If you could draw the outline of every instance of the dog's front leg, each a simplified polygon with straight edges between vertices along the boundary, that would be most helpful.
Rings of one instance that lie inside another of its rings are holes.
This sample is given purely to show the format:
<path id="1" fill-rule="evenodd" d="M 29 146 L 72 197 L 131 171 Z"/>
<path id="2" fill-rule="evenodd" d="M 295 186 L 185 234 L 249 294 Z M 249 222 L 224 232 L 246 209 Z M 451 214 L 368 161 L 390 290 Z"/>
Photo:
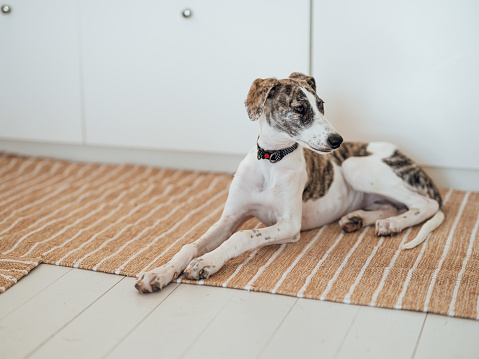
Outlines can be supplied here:
<path id="1" fill-rule="evenodd" d="M 174 279 L 178 277 L 188 265 L 192 259 L 202 255 L 218 247 L 223 242 L 230 237 L 234 230 L 240 226 L 248 217 L 244 216 L 223 214 L 220 220 L 213 225 L 207 232 L 196 241 L 192 243 L 184 245 L 182 248 L 169 262 L 162 266 L 140 274 L 135 287 L 142 293 L 158 291 L 163 288 Z"/>
<path id="2" fill-rule="evenodd" d="M 193 260 L 184 271 L 185 276 L 190 279 L 205 279 L 218 271 L 228 260 L 236 257 L 247 251 L 271 244 L 280 244 L 298 241 L 300 237 L 301 220 L 289 218 L 278 221 L 275 225 L 260 229 L 245 230 L 235 233 L 226 241 L 213 251 Z"/>

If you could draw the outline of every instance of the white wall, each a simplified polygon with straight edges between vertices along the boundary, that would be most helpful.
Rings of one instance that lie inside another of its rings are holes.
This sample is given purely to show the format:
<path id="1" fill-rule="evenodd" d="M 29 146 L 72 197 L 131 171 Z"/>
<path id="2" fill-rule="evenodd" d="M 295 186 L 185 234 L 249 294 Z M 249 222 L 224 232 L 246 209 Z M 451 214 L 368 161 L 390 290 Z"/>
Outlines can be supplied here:
<path id="1" fill-rule="evenodd" d="M 317 80 L 319 94 L 326 102 L 326 115 L 347 140 L 384 140 L 394 142 L 426 168 L 440 186 L 479 190 L 479 145 L 475 138 L 479 132 L 479 107 L 476 103 L 479 91 L 479 0 L 406 0 L 401 2 L 389 0 L 311 0 L 313 5 L 311 51 L 312 74 Z M 218 11 L 217 1 L 197 1 L 193 19 L 181 19 L 180 9 L 191 4 L 177 4 L 178 10 L 173 12 L 188 26 L 209 25 L 218 16 L 223 27 L 238 32 L 234 37 L 224 33 L 205 37 L 210 44 L 216 44 L 216 37 L 230 39 L 229 47 L 241 52 L 240 43 L 242 31 L 231 25 L 243 20 L 245 27 L 256 34 L 245 20 L 255 8 L 255 24 L 268 35 L 264 40 L 269 46 L 255 45 L 267 53 L 258 57 L 258 50 L 246 55 L 259 58 L 252 71 L 246 66 L 230 66 L 240 60 L 226 61 L 224 66 L 231 67 L 232 77 L 239 79 L 228 94 L 231 103 L 223 101 L 227 120 L 236 121 L 243 130 L 232 130 L 231 122 L 221 127 L 209 120 L 216 132 L 203 142 L 203 149 L 156 145 L 155 138 L 149 142 L 142 137 L 136 140 L 130 127 L 120 128 L 128 137 L 94 138 L 92 125 L 88 126 L 88 119 L 95 121 L 112 111 L 116 114 L 110 118 L 128 117 L 128 111 L 120 110 L 133 105 L 132 119 L 138 113 L 150 112 L 140 122 L 151 117 L 158 121 L 157 128 L 164 128 L 158 105 L 139 96 L 120 89 L 131 88 L 128 81 L 116 81 L 124 87 L 97 87 L 94 82 L 110 73 L 95 68 L 100 62 L 90 56 L 101 56 L 101 47 L 91 45 L 101 40 L 101 27 L 116 25 L 121 30 L 124 19 L 129 19 L 129 2 L 121 16 L 112 23 L 105 14 L 120 10 L 104 3 L 98 8 L 89 8 L 84 0 L 75 0 L 79 7 L 69 9 L 70 16 L 80 9 L 77 33 L 71 29 L 60 37 L 69 35 L 82 56 L 70 61 L 77 67 L 82 61 L 81 79 L 67 82 L 73 87 L 83 86 L 82 111 L 71 105 L 68 109 L 78 117 L 83 110 L 83 139 L 81 145 L 77 139 L 68 145 L 40 137 L 38 131 L 30 131 L 36 127 L 21 125 L 10 135 L 1 121 L 13 122 L 3 114 L 8 106 L 0 106 L 0 150 L 91 161 L 134 162 L 166 166 L 225 171 L 233 171 L 249 146 L 255 142 L 256 124 L 248 121 L 243 105 L 249 83 L 256 77 L 283 76 L 295 71 L 306 71 L 308 62 L 308 30 L 310 23 L 307 0 L 299 2 L 265 0 L 236 3 L 235 7 L 242 7 L 240 19 L 237 12 L 225 11 L 226 3 L 221 3 L 222 11 Z M 9 48 L 33 47 L 43 49 L 39 42 L 22 40 L 21 30 L 28 40 L 33 36 L 31 29 L 41 25 L 44 17 L 33 15 L 27 1 L 23 7 L 16 3 L 12 13 L 1 18 L 0 29 L 9 34 Z M 104 51 L 120 51 L 122 60 L 136 64 L 135 59 L 141 58 L 157 64 L 162 61 L 152 61 L 145 40 L 124 41 L 130 29 L 108 33 L 117 37 L 114 43 L 108 35 Z M 16 61 L 17 51 L 8 51 L 8 46 L 0 49 L 0 63 L 10 56 L 7 68 L 11 72 L 30 66 L 30 61 Z M 26 97 L 48 96 L 48 92 L 38 90 L 37 78 L 29 75 L 21 87 L 35 90 L 21 92 L 23 104 Z M 50 6 L 32 10 L 46 12 L 57 22 L 65 16 L 63 7 Z M 136 75 L 137 68 L 133 67 L 127 74 L 141 85 L 151 72 L 148 68 L 138 67 L 144 77 Z M 9 94 L 14 78 L 5 75 L 0 81 L 0 89 Z M 135 7 L 137 13 L 162 4 L 148 0 Z M 183 126 L 189 137 L 195 137 L 199 131 L 197 127 Z M 200 96 L 203 105 L 198 107 L 203 117 L 210 115 L 204 108 L 210 103 Z M 31 120 L 35 125 L 44 119 L 41 111 L 29 109 L 40 116 Z M 278 10 L 289 19 L 291 23 L 278 22 Z M 48 133 L 62 138 L 66 137 L 54 127 Z M 49 111 L 54 111 L 62 106 L 47 106 L 36 100 Z M 215 139 L 227 139 L 228 145 L 214 143 Z M 296 61 L 285 61 L 284 51 Z M 101 106 L 106 107 L 95 116 L 91 114 Z M 153 134 L 148 127 L 142 125 L 137 127 Z M 140 24 L 143 17 L 136 14 L 135 20 Z M 36 82 L 36 87 L 28 87 L 28 81 Z M 208 12 L 202 12 L 199 4 L 208 8 Z M 196 58 L 187 55 L 188 61 L 196 62 Z M 185 122 L 195 121 L 198 117 L 190 117 Z M 157 18 L 151 13 L 151 25 Z M 120 79 L 124 79 L 126 73 L 120 71 Z M 137 26 L 131 29 L 138 35 Z M 234 51 L 223 54 L 226 58 Z M 144 102 L 134 103 L 135 98 Z M 253 63 L 242 59 L 241 63 Z"/>
<path id="2" fill-rule="evenodd" d="M 395 143 L 421 164 L 458 169 L 479 169 L 479 105 L 479 1 L 467 0 L 405 0 L 401 1 L 367 0 L 313 0 L 313 73 L 318 85 L 318 93 L 326 102 L 326 115 L 347 140 L 387 140 Z"/>

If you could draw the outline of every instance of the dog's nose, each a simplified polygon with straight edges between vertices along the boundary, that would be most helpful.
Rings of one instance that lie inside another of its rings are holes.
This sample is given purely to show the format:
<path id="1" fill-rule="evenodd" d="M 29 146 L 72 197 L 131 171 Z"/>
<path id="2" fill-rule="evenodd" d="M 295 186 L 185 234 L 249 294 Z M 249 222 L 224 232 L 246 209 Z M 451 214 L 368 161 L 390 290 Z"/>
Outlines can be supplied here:
<path id="1" fill-rule="evenodd" d="M 338 134 L 333 134 L 329 136 L 327 140 L 328 144 L 334 149 L 338 148 L 341 144 L 343 142 L 343 138 Z"/>

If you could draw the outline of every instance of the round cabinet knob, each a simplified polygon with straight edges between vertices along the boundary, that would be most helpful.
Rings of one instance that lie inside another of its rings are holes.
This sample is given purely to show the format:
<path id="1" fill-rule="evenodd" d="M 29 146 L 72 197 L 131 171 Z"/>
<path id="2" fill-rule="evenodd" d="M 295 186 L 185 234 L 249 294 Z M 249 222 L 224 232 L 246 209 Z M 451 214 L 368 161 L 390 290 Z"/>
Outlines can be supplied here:
<path id="1" fill-rule="evenodd" d="M 184 9 L 182 12 L 183 17 L 188 18 L 190 18 L 192 15 L 192 11 L 189 9 Z"/>
<path id="2" fill-rule="evenodd" d="M 2 5 L 1 8 L 2 13 L 7 14 L 11 12 L 11 7 L 8 5 Z"/>

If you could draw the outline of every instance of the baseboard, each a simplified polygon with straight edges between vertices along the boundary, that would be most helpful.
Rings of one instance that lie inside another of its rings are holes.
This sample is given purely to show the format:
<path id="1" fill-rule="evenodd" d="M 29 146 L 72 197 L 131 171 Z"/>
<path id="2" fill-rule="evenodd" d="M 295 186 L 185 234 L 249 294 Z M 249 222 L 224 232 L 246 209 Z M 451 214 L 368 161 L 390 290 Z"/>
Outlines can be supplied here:
<path id="1" fill-rule="evenodd" d="M 27 155 L 43 156 L 77 161 L 115 163 L 136 163 L 154 166 L 220 172 L 234 173 L 238 165 L 244 156 L 239 155 L 212 153 L 200 153 L 146 149 L 126 148 L 108 147 L 88 145 L 76 145 L 4 140 L 0 140 L 0 150 Z M 424 165 L 425 170 L 434 180 L 439 187 L 448 187 L 464 190 L 479 191 L 479 169 L 444 168 Z"/>
<path id="2" fill-rule="evenodd" d="M 22 141 L 0 140 L 0 150 L 27 155 L 50 157 L 75 161 L 88 162 L 113 163 L 135 163 L 160 167 L 234 173 L 244 155 L 238 155 L 210 153 L 171 151 L 151 149 L 126 148 L 102 146 L 46 143 Z"/>

